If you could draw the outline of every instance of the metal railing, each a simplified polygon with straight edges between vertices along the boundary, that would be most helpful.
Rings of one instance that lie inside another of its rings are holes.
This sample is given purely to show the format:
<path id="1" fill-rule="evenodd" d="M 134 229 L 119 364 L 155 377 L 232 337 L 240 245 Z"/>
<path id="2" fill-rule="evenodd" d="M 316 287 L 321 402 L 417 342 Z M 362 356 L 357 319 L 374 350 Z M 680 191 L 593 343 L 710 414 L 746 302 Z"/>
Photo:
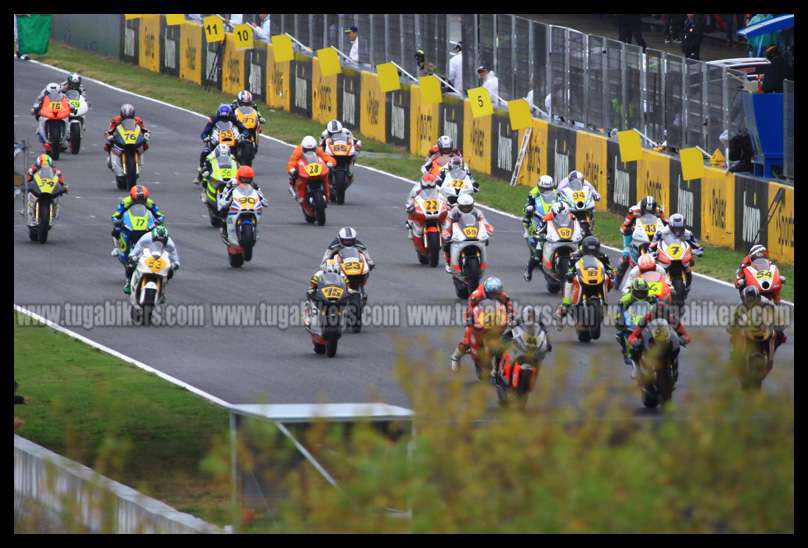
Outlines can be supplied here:
<path id="1" fill-rule="evenodd" d="M 372 69 L 376 64 L 393 61 L 412 74 L 421 75 L 414 56 L 418 48 L 424 51 L 426 62 L 434 64 L 436 74 L 446 77 L 450 56 L 451 41 L 463 40 L 463 90 L 480 85 L 476 69 L 483 64 L 490 66 L 499 79 L 499 95 L 506 100 L 518 97 L 530 97 L 534 105 L 543 109 L 548 103 L 554 120 L 608 134 L 617 130 L 636 128 L 655 141 L 676 148 L 698 146 L 709 151 L 722 147 L 719 138 L 725 129 L 732 135 L 745 126 L 741 96 L 747 76 L 740 72 L 652 49 L 643 50 L 638 46 L 512 15 L 473 14 L 380 14 L 304 15 L 280 14 L 271 18 L 271 34 L 287 33 L 315 48 L 332 45 L 347 53 L 350 48 L 344 29 L 356 24 L 359 30 L 359 67 Z M 456 36 L 450 36 L 450 28 L 460 28 Z"/>

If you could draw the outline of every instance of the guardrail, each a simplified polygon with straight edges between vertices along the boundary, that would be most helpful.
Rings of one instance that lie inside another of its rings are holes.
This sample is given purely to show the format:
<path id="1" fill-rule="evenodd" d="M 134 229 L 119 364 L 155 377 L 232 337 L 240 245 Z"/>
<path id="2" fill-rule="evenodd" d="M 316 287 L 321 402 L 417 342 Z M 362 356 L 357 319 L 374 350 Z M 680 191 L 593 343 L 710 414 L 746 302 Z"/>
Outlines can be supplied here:
<path id="1" fill-rule="evenodd" d="M 66 458 L 15 434 L 14 439 L 14 477 L 15 509 L 17 513 L 26 514 L 26 500 L 32 500 L 48 512 L 48 528 L 58 530 L 66 524 L 60 523 L 69 516 L 78 525 L 94 533 L 223 533 L 221 529 L 189 514 L 183 513 L 155 499 L 147 497 L 131 488 L 105 477 L 87 467 Z"/>

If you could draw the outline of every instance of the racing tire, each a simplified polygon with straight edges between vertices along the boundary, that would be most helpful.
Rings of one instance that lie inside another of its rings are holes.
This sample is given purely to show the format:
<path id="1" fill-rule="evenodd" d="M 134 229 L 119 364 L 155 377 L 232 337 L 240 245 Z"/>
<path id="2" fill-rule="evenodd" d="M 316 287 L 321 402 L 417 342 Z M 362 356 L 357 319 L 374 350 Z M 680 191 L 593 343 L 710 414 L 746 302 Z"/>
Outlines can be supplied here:
<path id="1" fill-rule="evenodd" d="M 81 123 L 74 123 L 70 125 L 70 136 L 69 140 L 70 148 L 70 152 L 74 155 L 79 153 L 81 141 Z"/>
<path id="2" fill-rule="evenodd" d="M 325 354 L 326 350 L 326 345 L 315 343 L 313 343 L 314 352 L 319 355 Z"/>
<path id="3" fill-rule="evenodd" d="M 466 284 L 461 280 L 453 276 L 452 280 L 455 287 L 456 294 L 459 299 L 468 299 L 470 293 Z"/>
<path id="4" fill-rule="evenodd" d="M 333 178 L 332 182 L 335 198 L 335 202 L 339 205 L 343 205 L 345 200 L 345 195 L 347 187 L 346 181 L 347 177 L 347 172 L 340 170 L 335 170 L 333 173 Z"/>
<path id="5" fill-rule="evenodd" d="M 338 339 L 335 337 L 327 340 L 326 347 L 325 346 L 326 354 L 330 359 L 336 355 L 338 346 Z"/>
<path id="6" fill-rule="evenodd" d="M 37 241 L 41 244 L 45 244 L 48 238 L 50 213 L 50 202 L 43 200 L 37 202 L 39 218 L 39 223 L 36 230 L 37 234 Z"/>
<path id="7" fill-rule="evenodd" d="M 245 224 L 240 227 L 241 237 L 239 242 L 243 250 L 243 255 L 244 261 L 251 262 L 253 249 L 255 243 L 255 237 L 254 226 L 250 224 Z"/>
<path id="8" fill-rule="evenodd" d="M 427 250 L 428 254 L 427 256 L 429 265 L 434 268 L 438 266 L 440 255 L 440 235 L 436 232 L 427 233 Z"/>
<path id="9" fill-rule="evenodd" d="M 123 176 L 116 176 L 116 185 L 119 190 L 127 190 L 127 182 L 125 177 Z"/>
<path id="10" fill-rule="evenodd" d="M 657 374 L 657 382 L 658 394 L 660 405 L 662 405 L 671 399 L 674 386 L 674 381 L 669 367 L 662 367 Z"/>
<path id="11" fill-rule="evenodd" d="M 473 292 L 479 286 L 482 275 L 478 256 L 470 256 L 465 259 L 464 269 L 465 271 L 466 286 L 469 293 Z"/>
<path id="12" fill-rule="evenodd" d="M 239 268 L 243 265 L 244 261 L 244 256 L 241 254 L 228 254 L 229 262 L 231 267 L 235 268 Z"/>
<path id="13" fill-rule="evenodd" d="M 222 224 L 222 219 L 208 208 L 209 216 L 210 223 L 212 227 L 217 228 L 221 228 Z"/>
<path id="14" fill-rule="evenodd" d="M 642 403 L 645 408 L 652 409 L 658 407 L 659 401 L 656 394 L 652 388 L 647 387 L 643 387 L 642 392 Z"/>
<path id="15" fill-rule="evenodd" d="M 683 281 L 677 277 L 672 280 L 672 303 L 675 305 L 680 307 L 684 305 L 685 297 L 685 287 Z"/>
<path id="16" fill-rule="evenodd" d="M 244 140 L 239 143 L 237 150 L 237 159 L 239 164 L 242 165 L 252 166 L 252 164 L 255 154 L 253 144 L 250 140 Z"/>
<path id="17" fill-rule="evenodd" d="M 499 384 L 501 383 L 496 383 L 495 386 L 497 401 L 499 406 L 504 407 L 508 405 L 508 390 Z"/>
<path id="18" fill-rule="evenodd" d="M 429 257 L 424 255 L 422 255 L 418 252 L 416 250 L 416 253 L 419 263 L 423 265 L 429 264 Z"/>
<path id="19" fill-rule="evenodd" d="M 314 206 L 316 214 L 315 218 L 318 226 L 323 226 L 326 222 L 326 215 L 325 211 L 326 205 L 325 198 L 323 194 L 319 192 L 314 194 Z"/>
<path id="20" fill-rule="evenodd" d="M 552 294 L 556 294 L 560 291 L 561 287 L 560 285 L 554 282 L 547 280 L 547 289 L 548 293 Z"/>
<path id="21" fill-rule="evenodd" d="M 579 342 L 590 342 L 591 336 L 590 332 L 588 328 L 585 328 L 578 330 L 577 334 Z"/>
<path id="22" fill-rule="evenodd" d="M 130 189 L 136 185 L 138 177 L 137 166 L 133 156 L 128 154 L 126 156 L 126 173 L 125 177 L 126 183 L 126 190 Z"/>
<path id="23" fill-rule="evenodd" d="M 28 227 L 29 235 L 29 239 L 34 242 L 38 241 L 37 227 Z"/>

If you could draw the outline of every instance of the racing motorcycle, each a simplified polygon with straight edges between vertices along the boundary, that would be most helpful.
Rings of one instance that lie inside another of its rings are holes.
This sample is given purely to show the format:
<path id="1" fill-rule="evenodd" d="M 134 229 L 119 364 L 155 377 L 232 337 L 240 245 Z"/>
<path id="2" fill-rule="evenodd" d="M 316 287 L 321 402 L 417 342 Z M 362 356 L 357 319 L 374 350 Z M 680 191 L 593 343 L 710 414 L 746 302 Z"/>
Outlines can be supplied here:
<path id="1" fill-rule="evenodd" d="M 237 268 L 242 266 L 245 261 L 249 262 L 252 258 L 254 246 L 258 238 L 258 224 L 261 219 L 263 205 L 257 192 L 250 184 L 242 183 L 236 185 L 232 191 L 232 198 L 226 218 L 226 243 L 230 267 Z M 224 203 L 220 194 L 218 206 L 224 208 Z"/>
<path id="2" fill-rule="evenodd" d="M 623 316 L 623 323 L 625 327 L 616 331 L 615 338 L 620 346 L 625 364 L 631 365 L 631 361 L 628 356 L 628 338 L 639 323 L 651 309 L 651 304 L 646 301 L 635 301 L 622 312 Z"/>
<path id="3" fill-rule="evenodd" d="M 170 276 L 172 266 L 168 253 L 160 242 L 152 242 L 149 247 L 145 248 L 132 272 L 130 279 L 130 286 L 132 290 L 130 294 L 130 312 L 132 320 L 137 325 L 150 325 L 154 309 L 162 302 L 165 291 L 166 283 Z"/>
<path id="4" fill-rule="evenodd" d="M 447 201 L 435 187 L 421 191 L 414 199 L 415 210 L 407 216 L 411 232 L 411 239 L 414 245 L 420 264 L 428 264 L 432 267 L 436 267 L 439 261 L 440 251 L 443 245 L 442 233 L 441 229 L 448 214 L 449 208 Z"/>
<path id="5" fill-rule="evenodd" d="M 47 242 L 48 233 L 59 213 L 59 208 L 57 191 L 58 187 L 58 177 L 51 167 L 43 167 L 34 174 L 33 180 L 27 183 L 27 203 L 26 214 L 30 240 L 43 244 Z"/>
<path id="6" fill-rule="evenodd" d="M 678 377 L 678 355 L 680 348 L 678 336 L 665 319 L 661 318 L 654 318 L 642 331 L 644 349 L 640 359 L 638 381 L 641 388 L 643 405 L 647 408 L 655 408 L 670 400 Z"/>
<path id="7" fill-rule="evenodd" d="M 646 280 L 649 288 L 649 295 L 653 296 L 659 301 L 668 303 L 672 303 L 672 291 L 670 282 L 667 276 L 661 274 L 655 270 L 643 272 L 637 277 Z M 625 294 L 631 290 L 628 278 L 625 278 L 620 293 Z"/>
<path id="8" fill-rule="evenodd" d="M 647 253 L 650 245 L 657 232 L 663 229 L 664 225 L 661 219 L 652 213 L 646 213 L 635 220 L 634 228 L 632 234 L 632 240 L 629 248 L 630 252 L 627 268 L 618 270 L 616 281 L 617 287 L 621 286 L 626 272 L 637 264 L 640 256 Z"/>
<path id="9" fill-rule="evenodd" d="M 472 213 L 461 213 L 461 219 L 453 225 L 450 248 L 450 254 L 452 269 L 452 278 L 457 297 L 465 300 L 479 286 L 480 280 L 487 266 L 486 259 L 486 248 L 489 242 L 489 237 L 493 232 L 493 228 L 490 224 L 478 221 Z"/>
<path id="10" fill-rule="evenodd" d="M 445 166 L 447 166 L 452 158 L 456 157 L 460 157 L 462 160 L 462 156 L 452 153 L 450 154 L 441 154 L 434 159 L 430 167 L 425 173 L 429 173 L 436 177 L 438 176 Z"/>
<path id="11" fill-rule="evenodd" d="M 131 189 L 136 183 L 140 173 L 140 160 L 145 143 L 145 139 L 140 127 L 134 119 L 126 118 L 118 125 L 113 133 L 111 163 L 116 179 L 117 189 L 122 190 Z"/>
<path id="12" fill-rule="evenodd" d="M 346 318 L 347 326 L 351 328 L 354 333 L 360 332 L 362 327 L 362 313 L 367 301 L 367 295 L 365 289 L 370 270 L 365 255 L 352 246 L 341 249 L 335 258 L 340 266 L 342 272 L 348 280 L 348 288 Z"/>
<path id="13" fill-rule="evenodd" d="M 245 139 L 238 139 L 236 158 L 240 164 L 251 166 L 258 149 L 258 135 L 260 135 L 260 125 L 258 121 L 258 113 L 252 106 L 239 106 L 235 111 L 236 118 L 248 131 L 248 137 Z"/>
<path id="14" fill-rule="evenodd" d="M 749 266 L 744 268 L 742 272 L 744 285 L 739 288 L 739 293 L 743 292 L 743 287 L 754 286 L 758 288 L 760 294 L 773 301 L 785 282 L 785 277 L 781 276 L 779 269 L 775 264 L 768 259 L 763 257 L 755 259 Z"/>
<path id="15" fill-rule="evenodd" d="M 452 170 L 448 170 L 443 182 L 440 187 L 441 192 L 451 206 L 455 205 L 459 196 L 463 194 L 472 194 L 478 191 L 479 186 L 470 175 L 467 169 L 463 168 L 456 168 Z"/>
<path id="16" fill-rule="evenodd" d="M 584 235 L 587 236 L 593 234 L 594 224 L 594 216 L 595 204 L 594 197 L 589 187 L 584 185 L 580 179 L 574 179 L 558 192 L 560 201 L 564 202 L 579 222 Z"/>
<path id="17" fill-rule="evenodd" d="M 238 160 L 239 156 L 239 145 L 242 140 L 242 137 L 238 130 L 232 122 L 223 120 L 219 120 L 214 125 L 208 140 L 211 144 L 211 149 L 220 144 L 225 144 L 230 147 L 231 152 Z"/>
<path id="18" fill-rule="evenodd" d="M 543 271 L 547 285 L 548 293 L 557 293 L 564 284 L 566 275 L 569 270 L 570 257 L 577 249 L 579 242 L 583 239 L 582 231 L 577 219 L 565 216 L 548 221 L 545 241 L 542 247 L 542 257 Z M 539 244 L 537 241 L 537 250 Z"/>
<path id="19" fill-rule="evenodd" d="M 600 338 L 603 315 L 603 309 L 609 288 L 609 281 L 605 273 L 605 268 L 599 259 L 593 256 L 585 255 L 576 262 L 573 280 L 572 299 L 571 303 L 573 307 L 577 335 L 580 342 L 587 342 L 591 339 L 596 340 Z"/>
<path id="20" fill-rule="evenodd" d="M 143 204 L 135 204 L 126 210 L 121 220 L 121 231 L 116 241 L 113 237 L 116 248 L 113 252 L 113 255 L 117 255 L 120 261 L 127 270 L 127 278 L 131 276 L 128 258 L 129 258 L 129 253 L 143 235 L 152 230 L 157 223 L 155 218 L 149 209 Z"/>
<path id="21" fill-rule="evenodd" d="M 76 90 L 70 90 L 65 93 L 72 108 L 69 120 L 69 125 L 68 138 L 71 154 L 78 154 L 83 136 L 85 131 L 84 116 L 88 111 L 89 107 L 85 98 Z"/>
<path id="22" fill-rule="evenodd" d="M 775 350 L 775 334 L 772 325 L 763 321 L 758 321 L 756 325 L 750 325 L 740 328 L 731 338 L 731 354 L 733 366 L 742 389 L 747 390 L 760 390 L 763 381 L 773 367 L 773 358 Z"/>
<path id="23" fill-rule="evenodd" d="M 541 364 L 547 354 L 549 347 L 546 331 L 541 327 L 540 323 L 536 321 L 529 324 L 518 323 L 505 334 L 505 339 L 510 339 L 510 346 L 503 354 L 499 362 L 498 373 L 494 379 L 498 402 L 502 406 L 507 405 L 510 395 L 515 396 L 519 409 L 524 409 L 529 394 L 535 386 Z"/>
<path id="24" fill-rule="evenodd" d="M 657 245 L 656 261 L 666 270 L 672 287 L 672 303 L 678 306 L 683 306 L 690 288 L 688 281 L 691 268 L 694 263 L 694 255 L 702 254 L 703 250 L 693 251 L 688 243 L 672 235 L 666 235 Z"/>
<path id="25" fill-rule="evenodd" d="M 221 227 L 226 218 L 224 214 L 219 213 L 218 206 L 218 200 L 220 195 L 224 190 L 228 184 L 234 180 L 238 167 L 236 163 L 226 163 L 217 161 L 214 166 L 212 172 L 203 179 L 204 184 L 201 193 L 201 200 L 206 205 L 211 225 L 217 228 Z"/>
<path id="26" fill-rule="evenodd" d="M 327 206 L 324 183 L 329 173 L 329 168 L 321 158 L 314 152 L 306 152 L 298 163 L 296 181 L 294 186 L 296 191 L 299 185 L 305 185 L 305 197 L 301 205 L 304 217 L 307 223 L 312 224 L 316 221 L 319 226 L 325 225 L 326 219 L 325 210 Z"/>
<path id="27" fill-rule="evenodd" d="M 347 301 L 348 289 L 341 274 L 333 272 L 325 272 L 313 298 L 305 302 L 304 326 L 311 336 L 315 354 L 325 354 L 329 357 L 335 357 L 337 350 L 338 342 L 341 337 L 344 321 L 344 312 Z"/>
<path id="28" fill-rule="evenodd" d="M 476 376 L 481 381 L 485 379 L 485 375 L 490 376 L 491 371 L 500 361 L 504 348 L 503 337 L 508 325 L 506 307 L 498 301 L 491 299 L 485 299 L 474 307 L 471 313 L 472 317 L 471 356 L 474 363 Z"/>
<path id="29" fill-rule="evenodd" d="M 59 159 L 61 151 L 67 148 L 68 121 L 71 113 L 72 107 L 67 97 L 62 92 L 54 94 L 47 93 L 44 97 L 39 113 L 40 115 L 38 133 L 46 144 L 45 149 L 55 161 Z"/>
<path id="30" fill-rule="evenodd" d="M 353 140 L 343 133 L 339 133 L 334 135 L 326 140 L 327 153 L 335 159 L 336 163 L 335 167 L 331 169 L 332 200 L 341 205 L 344 203 L 346 190 L 352 184 L 349 175 L 350 168 L 356 155 L 355 146 Z"/>

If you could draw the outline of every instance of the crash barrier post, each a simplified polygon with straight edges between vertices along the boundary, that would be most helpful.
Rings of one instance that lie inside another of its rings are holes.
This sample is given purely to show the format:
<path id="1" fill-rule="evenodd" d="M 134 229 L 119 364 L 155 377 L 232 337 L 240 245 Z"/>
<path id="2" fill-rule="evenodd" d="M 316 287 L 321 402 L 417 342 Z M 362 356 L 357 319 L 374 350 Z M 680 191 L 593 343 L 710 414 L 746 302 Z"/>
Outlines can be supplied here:
<path id="1" fill-rule="evenodd" d="M 71 525 L 63 523 L 63 514 L 69 512 L 79 525 L 93 533 L 223 533 L 221 529 L 189 514 L 183 513 L 155 499 L 145 496 L 131 488 L 101 475 L 89 468 L 59 455 L 15 434 L 14 439 L 14 480 L 15 512 L 22 521 L 31 517 L 27 507 L 32 500 L 38 508 L 44 508 L 50 517 L 49 526 L 59 528 Z"/>

